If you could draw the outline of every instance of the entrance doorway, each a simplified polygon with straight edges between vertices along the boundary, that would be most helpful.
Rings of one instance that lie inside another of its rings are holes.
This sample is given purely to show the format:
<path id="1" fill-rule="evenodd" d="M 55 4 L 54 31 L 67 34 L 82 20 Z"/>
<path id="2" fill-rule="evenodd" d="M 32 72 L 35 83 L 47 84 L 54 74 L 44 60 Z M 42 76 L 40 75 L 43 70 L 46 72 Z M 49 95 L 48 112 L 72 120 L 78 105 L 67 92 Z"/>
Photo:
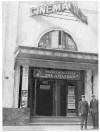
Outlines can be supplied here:
<path id="1" fill-rule="evenodd" d="M 37 115 L 46 116 L 51 116 L 52 115 L 53 103 L 53 89 L 52 82 L 48 80 L 45 79 L 44 81 L 44 79 L 40 80 L 38 78 L 37 82 L 36 93 L 36 98 L 35 96 L 36 102 L 36 113 Z"/>
<path id="2" fill-rule="evenodd" d="M 64 80 L 42 79 L 37 79 L 35 97 L 35 105 L 34 107 L 35 111 L 35 115 L 42 116 L 63 116 L 76 115 L 77 111 L 78 102 L 77 85 L 77 81 L 71 81 L 73 80 L 66 81 L 68 80 Z"/>
<path id="3" fill-rule="evenodd" d="M 28 95 L 28 107 L 30 107 L 31 116 L 69 116 L 78 115 L 78 103 L 80 99 L 82 94 L 84 94 L 84 71 L 75 71 L 65 70 L 59 71 L 61 70 L 43 69 L 36 69 L 35 71 L 33 67 L 30 67 L 29 72 L 29 81 L 28 86 L 29 84 Z"/>
<path id="4" fill-rule="evenodd" d="M 76 115 L 78 110 L 78 96 L 77 85 L 77 81 L 73 81 L 69 80 L 70 81 L 65 81 L 65 83 L 63 84 L 61 84 L 60 89 L 60 115 L 63 116 L 69 116 Z"/>

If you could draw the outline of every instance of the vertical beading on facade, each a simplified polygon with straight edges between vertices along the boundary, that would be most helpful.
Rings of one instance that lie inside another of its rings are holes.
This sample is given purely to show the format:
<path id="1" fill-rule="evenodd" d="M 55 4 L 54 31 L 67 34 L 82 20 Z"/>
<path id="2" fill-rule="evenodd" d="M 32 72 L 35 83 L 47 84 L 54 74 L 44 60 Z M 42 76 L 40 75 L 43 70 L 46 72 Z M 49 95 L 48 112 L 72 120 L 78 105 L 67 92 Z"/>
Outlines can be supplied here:
<path id="1" fill-rule="evenodd" d="M 99 95 L 98 84 L 98 70 L 96 71 L 94 71 L 94 81 L 93 86 L 94 90 L 94 94 L 96 97 L 97 99 Z"/>
<path id="2" fill-rule="evenodd" d="M 19 94 L 19 89 L 20 75 L 20 65 L 16 65 L 15 70 L 15 74 L 14 78 L 15 76 L 14 82 L 15 80 L 14 85 L 15 89 L 14 90 L 14 107 L 17 108 L 18 108 L 18 104 Z"/>
<path id="3" fill-rule="evenodd" d="M 90 102 L 92 93 L 92 81 L 91 83 L 92 71 L 91 70 L 87 70 L 86 72 L 85 79 L 85 96 L 87 101 Z"/>

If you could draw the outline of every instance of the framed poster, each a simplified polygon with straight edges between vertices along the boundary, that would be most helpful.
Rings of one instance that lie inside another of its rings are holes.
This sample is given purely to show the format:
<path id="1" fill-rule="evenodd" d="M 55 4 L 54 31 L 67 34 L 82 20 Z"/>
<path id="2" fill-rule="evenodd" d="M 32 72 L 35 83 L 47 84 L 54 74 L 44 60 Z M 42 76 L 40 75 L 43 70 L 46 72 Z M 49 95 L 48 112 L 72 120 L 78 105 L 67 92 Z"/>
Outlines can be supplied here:
<path id="1" fill-rule="evenodd" d="M 28 90 L 22 90 L 21 95 L 21 108 L 23 108 L 27 107 L 28 103 L 27 101 L 28 97 Z"/>
<path id="2" fill-rule="evenodd" d="M 75 86 L 68 86 L 68 109 L 75 109 L 75 95 L 74 90 L 75 92 Z"/>

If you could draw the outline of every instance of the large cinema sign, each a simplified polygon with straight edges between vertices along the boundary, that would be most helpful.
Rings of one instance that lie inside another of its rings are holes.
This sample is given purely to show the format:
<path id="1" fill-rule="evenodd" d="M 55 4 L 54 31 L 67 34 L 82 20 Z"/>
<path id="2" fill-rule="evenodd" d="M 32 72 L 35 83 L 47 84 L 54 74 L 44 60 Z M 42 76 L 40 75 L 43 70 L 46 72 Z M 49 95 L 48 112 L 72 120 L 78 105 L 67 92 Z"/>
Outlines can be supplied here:
<path id="1" fill-rule="evenodd" d="M 32 7 L 31 10 L 31 15 L 33 16 L 42 15 L 55 13 L 60 12 L 64 12 L 69 11 L 71 13 L 80 20 L 84 23 L 88 24 L 87 19 L 87 18 L 82 12 L 80 8 L 75 4 L 72 3 L 74 2 L 63 2 L 65 3 L 60 3 L 54 4 L 44 5 L 37 7 Z"/>
<path id="2" fill-rule="evenodd" d="M 80 72 L 78 71 L 72 71 L 70 70 L 66 71 L 52 70 L 38 69 L 34 69 L 34 73 L 33 74 L 34 78 L 50 78 L 61 79 L 74 80 L 79 80 L 80 78 Z"/>

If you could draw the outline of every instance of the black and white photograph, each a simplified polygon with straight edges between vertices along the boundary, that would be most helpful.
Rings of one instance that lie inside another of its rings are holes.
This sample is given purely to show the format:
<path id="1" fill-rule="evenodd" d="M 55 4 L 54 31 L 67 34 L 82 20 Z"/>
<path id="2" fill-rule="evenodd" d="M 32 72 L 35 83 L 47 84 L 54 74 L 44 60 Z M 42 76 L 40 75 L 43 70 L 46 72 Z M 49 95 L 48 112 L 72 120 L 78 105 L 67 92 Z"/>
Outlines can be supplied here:
<path id="1" fill-rule="evenodd" d="M 2 127 L 3 131 L 51 131 L 53 130 L 58 131 L 81 130 L 79 131 L 88 130 L 99 130 L 99 101 L 98 66 L 98 13 L 99 15 L 98 6 L 98 1 L 54 1 L 35 1 L 37 0 L 31 1 L 2 1 L 2 70 Z"/>

